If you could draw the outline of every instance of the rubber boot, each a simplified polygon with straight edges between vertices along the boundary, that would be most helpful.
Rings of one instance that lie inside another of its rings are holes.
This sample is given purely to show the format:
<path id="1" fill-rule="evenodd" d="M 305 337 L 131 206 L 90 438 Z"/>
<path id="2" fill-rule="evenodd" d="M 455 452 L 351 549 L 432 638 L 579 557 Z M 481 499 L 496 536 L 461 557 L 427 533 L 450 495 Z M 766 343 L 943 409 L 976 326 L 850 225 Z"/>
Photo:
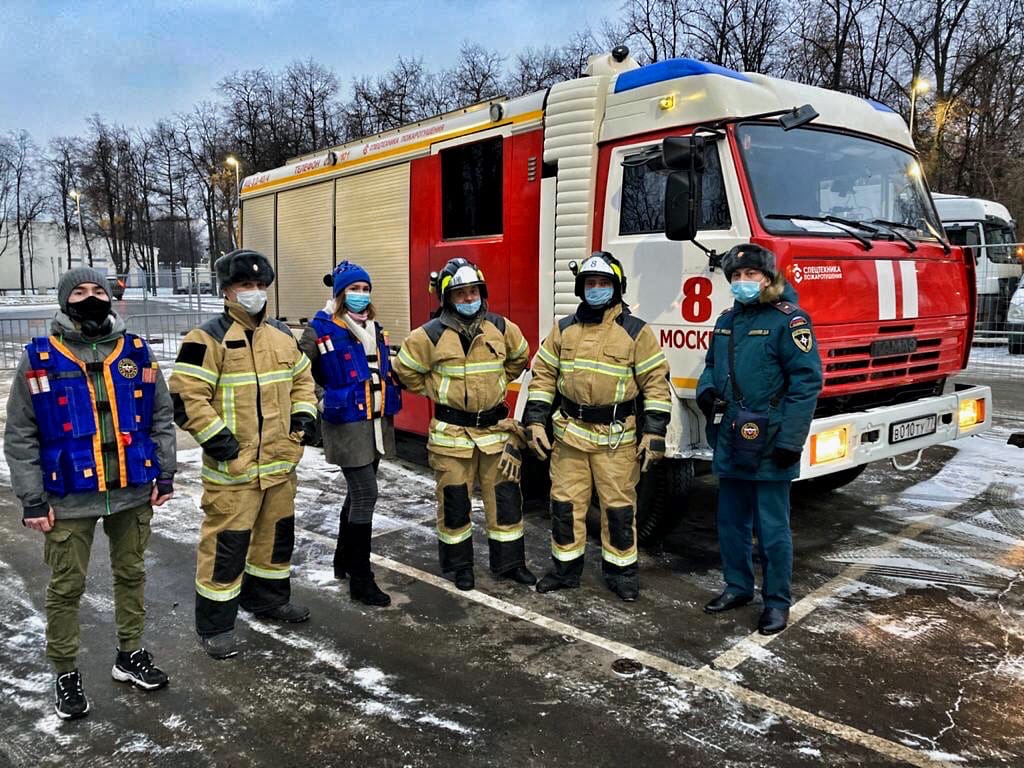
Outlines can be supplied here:
<path id="1" fill-rule="evenodd" d="M 370 565 L 370 553 L 372 534 L 372 523 L 362 524 L 351 524 L 347 525 L 345 544 L 347 555 L 347 567 L 350 577 L 350 597 L 366 605 L 383 607 L 391 604 L 391 598 L 379 588 L 375 581 L 373 572 Z"/>

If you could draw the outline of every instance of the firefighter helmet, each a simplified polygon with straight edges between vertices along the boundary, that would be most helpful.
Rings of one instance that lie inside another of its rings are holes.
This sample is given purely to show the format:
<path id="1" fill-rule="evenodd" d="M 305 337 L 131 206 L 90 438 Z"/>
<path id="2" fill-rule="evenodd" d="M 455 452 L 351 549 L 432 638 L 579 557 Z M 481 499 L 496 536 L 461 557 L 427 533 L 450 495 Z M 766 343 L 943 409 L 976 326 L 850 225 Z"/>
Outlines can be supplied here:
<path id="1" fill-rule="evenodd" d="M 477 266 L 464 258 L 458 257 L 448 261 L 439 273 L 432 273 L 430 277 L 430 291 L 437 294 L 439 302 L 445 303 L 451 290 L 475 285 L 479 287 L 482 299 L 487 299 L 487 288 L 483 273 Z"/>
<path id="2" fill-rule="evenodd" d="M 569 266 L 576 278 L 575 283 L 575 295 L 580 298 L 584 298 L 584 286 L 586 277 L 605 277 L 612 281 L 615 291 L 615 296 L 620 299 L 626 289 L 627 282 L 620 262 L 610 253 L 605 251 L 595 251 L 581 264 L 572 261 Z"/>

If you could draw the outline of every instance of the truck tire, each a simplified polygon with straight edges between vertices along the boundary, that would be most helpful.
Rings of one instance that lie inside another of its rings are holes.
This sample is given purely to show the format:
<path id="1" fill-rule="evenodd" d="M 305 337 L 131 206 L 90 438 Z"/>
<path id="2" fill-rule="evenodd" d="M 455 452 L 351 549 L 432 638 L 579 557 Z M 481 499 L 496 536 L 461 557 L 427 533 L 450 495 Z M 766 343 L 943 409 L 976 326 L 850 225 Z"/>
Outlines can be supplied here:
<path id="1" fill-rule="evenodd" d="M 1008 351 L 1010 355 L 1024 355 L 1024 326 L 1016 326 L 1016 328 L 1010 332 L 1008 340 Z"/>
<path id="2" fill-rule="evenodd" d="M 804 496 L 819 495 L 825 493 L 830 493 L 848 484 L 861 475 L 868 465 L 865 464 L 846 469 L 827 475 L 797 482 L 792 485 L 793 494 Z"/>
<path id="3" fill-rule="evenodd" d="M 686 514 L 690 491 L 694 478 L 694 461 L 689 459 L 664 459 L 642 476 L 637 489 L 637 530 L 639 543 L 646 547 L 659 544 L 664 537 L 673 530 Z"/>

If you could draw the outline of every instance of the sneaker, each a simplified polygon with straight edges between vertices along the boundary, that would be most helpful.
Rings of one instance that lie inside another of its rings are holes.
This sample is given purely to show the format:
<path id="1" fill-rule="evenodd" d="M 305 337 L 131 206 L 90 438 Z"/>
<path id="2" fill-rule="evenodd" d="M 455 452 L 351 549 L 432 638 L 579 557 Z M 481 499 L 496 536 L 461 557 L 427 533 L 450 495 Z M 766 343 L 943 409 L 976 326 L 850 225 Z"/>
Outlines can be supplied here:
<path id="1" fill-rule="evenodd" d="M 89 704 L 83 690 L 80 672 L 76 670 L 58 675 L 55 680 L 54 685 L 55 706 L 56 714 L 62 719 L 75 719 L 85 716 L 89 710 Z"/>
<path id="2" fill-rule="evenodd" d="M 239 645 L 234 630 L 230 630 L 222 633 L 210 636 L 199 636 L 199 642 L 210 657 L 220 660 L 230 658 L 239 654 Z"/>
<path id="3" fill-rule="evenodd" d="M 310 609 L 289 602 L 267 611 L 255 614 L 256 618 L 263 620 L 271 620 L 280 621 L 286 623 L 299 623 L 307 621 L 310 617 Z"/>
<path id="4" fill-rule="evenodd" d="M 145 690 L 154 690 L 164 687 L 168 682 L 168 676 L 160 669 L 154 665 L 152 655 L 143 648 L 133 651 L 126 651 L 118 650 L 116 659 L 111 672 L 113 679 L 123 682 L 129 682 L 136 686 Z"/>

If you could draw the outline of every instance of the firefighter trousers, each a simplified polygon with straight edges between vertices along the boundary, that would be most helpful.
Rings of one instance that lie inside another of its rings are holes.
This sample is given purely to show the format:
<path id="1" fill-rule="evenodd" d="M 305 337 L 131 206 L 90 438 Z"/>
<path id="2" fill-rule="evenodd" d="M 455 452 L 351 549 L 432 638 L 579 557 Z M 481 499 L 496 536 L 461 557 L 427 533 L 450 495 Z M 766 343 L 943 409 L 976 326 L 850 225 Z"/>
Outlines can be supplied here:
<path id="1" fill-rule="evenodd" d="M 108 538 L 114 597 L 114 608 L 119 650 L 131 651 L 139 649 L 144 626 L 145 550 L 150 537 L 150 523 L 154 512 L 149 503 L 101 518 L 57 519 L 45 538 L 44 559 L 52 570 L 45 601 L 47 620 L 47 655 L 59 675 L 75 669 L 80 637 L 79 606 L 85 587 L 96 523 L 102 518 L 104 531 Z"/>
<path id="2" fill-rule="evenodd" d="M 501 453 L 485 454 L 475 447 L 472 457 L 460 458 L 429 452 L 429 462 L 436 475 L 437 529 L 440 565 L 444 573 L 473 567 L 471 496 L 475 484 L 479 484 L 484 507 L 489 543 L 490 568 L 496 575 L 525 565 L 524 530 L 520 484 L 504 480 L 498 468 Z"/>
<path id="3" fill-rule="evenodd" d="M 556 439 L 552 452 L 550 472 L 551 484 L 552 552 L 556 575 L 568 583 L 577 584 L 582 571 L 587 538 L 586 519 L 593 491 L 596 490 L 600 511 L 603 570 L 606 576 L 636 574 L 638 560 L 635 512 L 636 504 L 636 487 L 640 472 L 635 443 L 610 450 L 584 452 Z"/>
<path id="4" fill-rule="evenodd" d="M 294 500 L 297 480 L 293 469 L 285 482 L 265 489 L 257 487 L 235 488 L 216 486 L 205 486 L 202 501 L 205 518 L 201 528 L 197 559 L 196 586 L 196 629 L 201 636 L 211 636 L 233 629 L 239 606 L 258 615 L 287 603 L 290 598 L 290 564 L 294 543 Z"/>

